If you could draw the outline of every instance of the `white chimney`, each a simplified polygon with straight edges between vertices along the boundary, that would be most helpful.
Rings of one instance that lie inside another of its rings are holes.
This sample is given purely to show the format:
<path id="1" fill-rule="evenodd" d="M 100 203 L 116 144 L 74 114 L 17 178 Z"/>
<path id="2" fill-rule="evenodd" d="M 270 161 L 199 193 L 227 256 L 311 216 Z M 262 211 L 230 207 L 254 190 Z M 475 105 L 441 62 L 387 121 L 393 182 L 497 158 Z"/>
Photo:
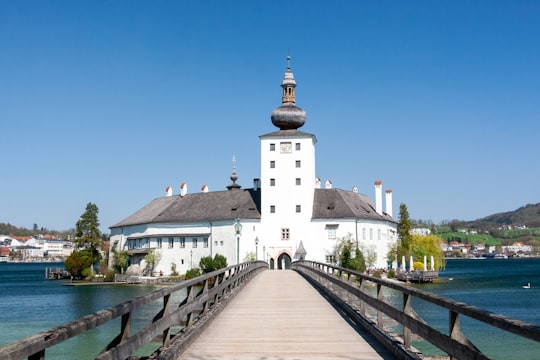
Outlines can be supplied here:
<path id="1" fill-rule="evenodd" d="M 260 189 L 261 183 L 260 179 L 258 178 L 254 178 L 253 183 L 253 187 L 255 191 L 258 191 Z"/>
<path id="2" fill-rule="evenodd" d="M 386 195 L 385 203 L 386 205 L 386 213 L 391 217 L 393 217 L 392 195 L 392 190 L 388 189 L 385 191 Z"/>
<path id="3" fill-rule="evenodd" d="M 353 193 L 358 193 L 358 188 L 355 184 L 352 189 Z"/>
<path id="4" fill-rule="evenodd" d="M 325 184 L 325 188 L 328 189 L 332 189 L 332 182 L 329 180 L 327 180 Z"/>
<path id="5" fill-rule="evenodd" d="M 165 190 L 166 192 L 166 196 L 168 197 L 172 196 L 173 192 L 173 191 L 171 186 L 167 186 Z"/>
<path id="6" fill-rule="evenodd" d="M 185 182 L 180 185 L 180 196 L 184 197 L 187 193 L 187 184 Z"/>
<path id="7" fill-rule="evenodd" d="M 377 180 L 376 182 L 375 180 L 375 202 L 376 212 L 381 215 L 382 215 L 382 182 L 381 180 Z"/>
<path id="8" fill-rule="evenodd" d="M 209 189 L 207 185 L 202 185 L 201 190 L 203 193 L 208 193 L 209 191 Z"/>
<path id="9" fill-rule="evenodd" d="M 316 177 L 315 180 L 315 187 L 316 189 L 320 189 L 321 187 L 321 181 L 319 177 Z"/>

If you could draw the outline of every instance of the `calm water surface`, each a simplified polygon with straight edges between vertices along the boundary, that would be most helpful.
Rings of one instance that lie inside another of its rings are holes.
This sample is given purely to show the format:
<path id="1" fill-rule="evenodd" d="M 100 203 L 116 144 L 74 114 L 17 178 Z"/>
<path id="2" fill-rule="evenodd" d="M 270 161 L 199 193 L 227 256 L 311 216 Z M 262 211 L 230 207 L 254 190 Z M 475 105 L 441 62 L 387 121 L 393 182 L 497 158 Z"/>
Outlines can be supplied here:
<path id="1" fill-rule="evenodd" d="M 65 323 L 158 289 L 158 286 L 130 285 L 100 285 L 78 286 L 62 286 L 69 281 L 59 280 L 45 280 L 45 268 L 50 267 L 55 269 L 63 264 L 27 263 L 0 263 L 0 327 L 4 330 L 0 339 L 0 346 L 17 341 L 29 336 Z M 120 324 L 118 320 L 56 346 L 46 351 L 46 358 L 53 359 L 93 359 L 98 352 L 119 332 Z M 146 312 L 153 311 L 159 304 L 155 303 L 134 314 L 133 329 L 143 326 L 140 320 Z"/>
<path id="2" fill-rule="evenodd" d="M 45 268 L 59 266 L 54 264 L 29 263 L 0 263 L 0 327 L 4 330 L 0 339 L 0 347 L 26 337 L 95 312 L 157 289 L 157 286 L 118 285 L 63 286 L 64 281 L 45 279 Z M 540 325 L 540 259 L 487 259 L 483 260 L 449 260 L 445 270 L 440 273 L 440 281 L 432 284 L 416 285 L 418 288 L 533 324 Z M 540 359 L 540 344 L 485 327 L 476 321 L 462 317 L 462 332 L 487 355 L 494 359 Z M 108 326 L 102 327 L 47 350 L 46 357 L 52 359 L 92 359 L 118 333 L 119 321 Z M 448 313 L 419 302 L 414 308 L 429 323 L 443 332 L 448 333 Z M 134 330 L 141 326 L 145 312 L 155 314 L 155 309 L 161 304 L 154 304 L 134 315 L 133 326 Z M 417 342 L 416 346 L 426 354 L 435 355 L 440 354 L 427 343 Z M 521 288 L 527 283 L 531 283 L 531 289 Z"/>
<path id="3" fill-rule="evenodd" d="M 431 284 L 414 285 L 420 289 L 475 306 L 516 319 L 540 326 L 540 259 L 486 259 L 476 260 L 454 259 L 449 260 L 445 270 L 440 273 L 440 281 Z M 493 329 L 469 318 L 462 317 L 461 324 L 462 332 L 479 348 L 488 356 L 495 359 L 540 359 L 540 343 L 522 339 L 505 332 Z M 435 325 L 439 330 L 448 333 L 448 313 L 418 302 L 420 309 L 419 313 L 431 324 Z M 434 349 L 422 342 L 416 345 L 425 353 L 438 353 Z M 530 289 L 522 289 L 528 283 L 532 284 Z"/>

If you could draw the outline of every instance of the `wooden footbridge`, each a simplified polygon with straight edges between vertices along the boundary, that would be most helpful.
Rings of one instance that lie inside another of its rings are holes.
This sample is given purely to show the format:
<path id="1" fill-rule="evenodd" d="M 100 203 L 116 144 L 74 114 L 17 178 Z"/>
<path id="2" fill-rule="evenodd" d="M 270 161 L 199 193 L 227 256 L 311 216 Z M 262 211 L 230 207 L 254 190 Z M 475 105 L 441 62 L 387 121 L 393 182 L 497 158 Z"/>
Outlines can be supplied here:
<path id="1" fill-rule="evenodd" d="M 236 265 L 161 289 L 0 348 L 0 359 L 45 359 L 48 348 L 112 321 L 118 321 L 119 333 L 95 355 L 95 359 L 153 359 L 157 360 L 188 359 L 198 360 L 245 359 L 417 359 L 424 358 L 412 346 L 413 334 L 431 343 L 455 359 L 484 359 L 488 358 L 461 333 L 460 320 L 464 316 L 536 342 L 540 342 L 540 327 L 522 322 L 412 288 L 396 282 L 380 279 L 325 264 L 304 261 L 293 263 L 292 270 L 269 270 L 265 262 L 253 262 Z M 413 308 L 412 298 L 446 310 L 448 317 L 447 330 L 436 329 L 420 318 Z M 150 304 L 157 304 L 155 312 L 137 332 L 132 333 L 132 318 L 135 311 Z M 132 355 L 146 345 L 158 341 L 160 345 L 146 355 Z M 401 302 L 389 301 L 386 297 L 389 292 L 400 294 Z"/>

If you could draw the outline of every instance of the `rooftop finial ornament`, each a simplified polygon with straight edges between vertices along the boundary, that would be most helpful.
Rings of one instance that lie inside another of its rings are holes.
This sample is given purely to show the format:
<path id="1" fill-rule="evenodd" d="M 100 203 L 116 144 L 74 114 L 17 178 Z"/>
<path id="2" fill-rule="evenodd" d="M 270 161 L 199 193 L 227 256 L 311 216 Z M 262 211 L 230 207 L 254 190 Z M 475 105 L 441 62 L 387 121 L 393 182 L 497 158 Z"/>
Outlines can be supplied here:
<path id="1" fill-rule="evenodd" d="M 296 82 L 290 67 L 290 62 L 291 58 L 289 54 L 287 57 L 287 63 L 288 67 L 281 84 L 283 90 L 282 101 L 282 105 L 273 111 L 271 117 L 272 123 L 281 130 L 295 130 L 304 125 L 307 117 L 305 111 L 295 105 L 296 101 L 295 92 Z"/>
<path id="2" fill-rule="evenodd" d="M 236 184 L 236 180 L 238 179 L 238 176 L 236 172 L 236 158 L 233 154 L 232 160 L 233 166 L 232 173 L 230 177 L 230 178 L 232 182 L 229 186 L 228 184 L 227 189 L 230 190 L 235 189 L 239 189 L 242 187 L 238 184 Z"/>

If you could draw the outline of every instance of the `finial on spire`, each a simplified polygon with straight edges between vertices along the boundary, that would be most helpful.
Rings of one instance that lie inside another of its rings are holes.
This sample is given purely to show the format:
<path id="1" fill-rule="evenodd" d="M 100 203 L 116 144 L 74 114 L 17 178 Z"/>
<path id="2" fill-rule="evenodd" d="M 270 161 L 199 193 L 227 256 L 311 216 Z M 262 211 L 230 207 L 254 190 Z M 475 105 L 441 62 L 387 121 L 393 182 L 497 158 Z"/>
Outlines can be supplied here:
<path id="1" fill-rule="evenodd" d="M 289 54 L 287 57 L 287 67 L 290 71 L 291 66 L 290 68 L 290 63 L 291 57 Z"/>
<path id="2" fill-rule="evenodd" d="M 231 175 L 230 178 L 232 182 L 231 184 L 227 186 L 228 191 L 229 190 L 236 189 L 240 189 L 241 187 L 240 185 L 236 184 L 236 180 L 238 179 L 238 175 L 236 173 L 236 158 L 233 154 L 232 160 L 233 166 L 233 170 Z"/>

